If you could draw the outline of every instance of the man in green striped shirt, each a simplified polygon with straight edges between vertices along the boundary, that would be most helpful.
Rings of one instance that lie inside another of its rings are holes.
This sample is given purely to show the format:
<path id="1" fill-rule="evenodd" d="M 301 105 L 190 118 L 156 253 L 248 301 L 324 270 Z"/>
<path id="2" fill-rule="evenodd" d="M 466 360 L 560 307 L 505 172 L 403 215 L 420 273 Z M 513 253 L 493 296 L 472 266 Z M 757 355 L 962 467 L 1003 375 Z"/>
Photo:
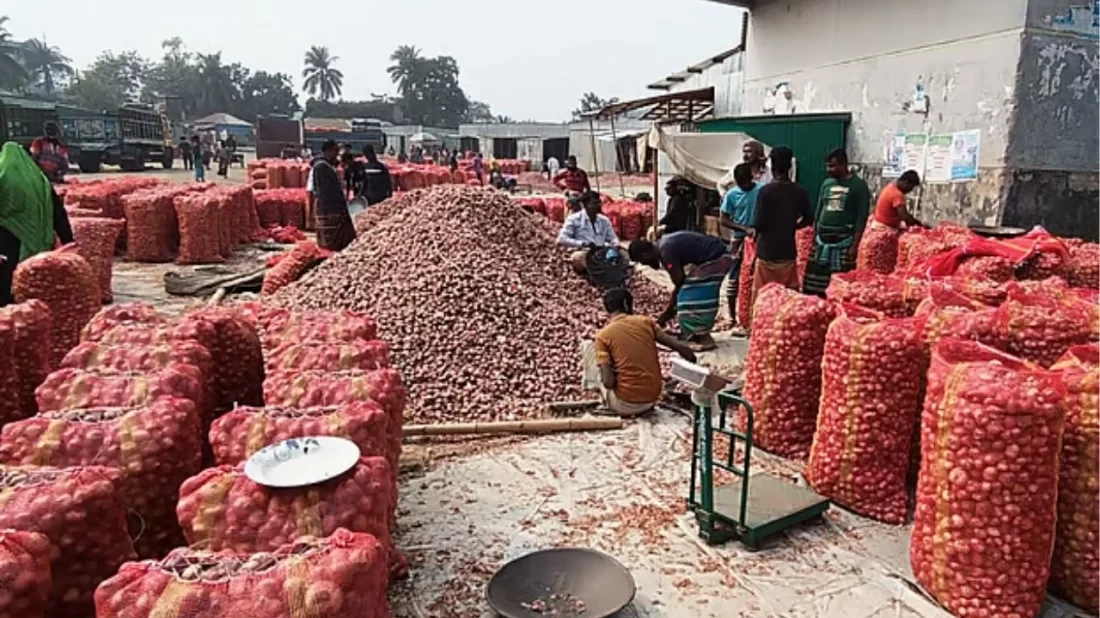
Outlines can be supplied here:
<path id="1" fill-rule="evenodd" d="M 829 177 L 822 185 L 815 214 L 815 243 L 804 277 L 803 293 L 823 296 L 834 273 L 851 271 L 855 268 L 859 243 L 870 212 L 870 191 L 865 181 L 850 171 L 847 153 L 843 148 L 837 148 L 827 156 L 826 163 Z"/>

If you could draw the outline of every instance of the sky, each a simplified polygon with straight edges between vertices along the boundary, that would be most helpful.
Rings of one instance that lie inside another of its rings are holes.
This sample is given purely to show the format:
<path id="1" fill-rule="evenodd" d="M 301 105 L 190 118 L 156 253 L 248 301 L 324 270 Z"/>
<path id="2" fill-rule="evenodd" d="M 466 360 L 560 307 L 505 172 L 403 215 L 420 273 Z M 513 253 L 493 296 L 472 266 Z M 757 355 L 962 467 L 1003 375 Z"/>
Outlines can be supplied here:
<path id="1" fill-rule="evenodd" d="M 624 100 L 657 94 L 644 86 L 740 43 L 741 10 L 704 0 L 473 0 L 330 0 L 325 3 L 296 0 L 173 2 L 114 0 L 106 4 L 84 0 L 16 1 L 0 5 L 0 14 L 10 17 L 7 26 L 16 39 L 44 38 L 72 59 L 77 70 L 88 66 L 102 50 L 135 50 L 147 58 L 160 59 L 162 40 L 179 36 L 190 50 L 205 53 L 222 51 L 224 63 L 239 62 L 253 70 L 290 73 L 300 90 L 303 55 L 311 45 L 326 45 L 339 59 L 337 66 L 345 74 L 343 98 L 353 100 L 395 91 L 386 72 L 389 55 L 400 45 L 416 45 L 428 56 L 451 55 L 460 66 L 460 84 L 470 98 L 489 103 L 494 113 L 518 120 L 566 121 L 585 91 Z"/>

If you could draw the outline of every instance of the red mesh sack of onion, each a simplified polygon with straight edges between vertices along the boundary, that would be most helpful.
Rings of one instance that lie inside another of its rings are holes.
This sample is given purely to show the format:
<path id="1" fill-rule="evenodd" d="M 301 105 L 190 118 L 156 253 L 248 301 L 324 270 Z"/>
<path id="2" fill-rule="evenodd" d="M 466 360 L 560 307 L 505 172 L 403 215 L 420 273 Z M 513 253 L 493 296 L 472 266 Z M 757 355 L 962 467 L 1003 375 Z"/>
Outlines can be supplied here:
<path id="1" fill-rule="evenodd" d="M 221 203 L 217 198 L 204 194 L 187 194 L 174 198 L 173 203 L 179 223 L 180 245 L 176 262 L 182 264 L 220 263 L 224 261 L 223 250 L 223 238 L 221 227 L 224 213 Z"/>
<path id="2" fill-rule="evenodd" d="M 379 405 L 371 401 L 361 401 L 326 407 L 299 408 L 271 406 L 263 407 L 239 407 L 225 414 L 215 421 L 210 432 L 210 439 L 216 462 L 221 465 L 236 465 L 244 462 L 252 455 L 268 445 L 292 438 L 329 435 L 348 438 L 358 446 L 362 456 L 381 456 L 386 458 L 396 477 L 401 449 L 402 429 L 400 425 L 393 426 L 388 415 Z"/>
<path id="3" fill-rule="evenodd" d="M 197 368 L 179 363 L 170 363 L 162 369 L 149 372 L 118 372 L 107 370 L 60 369 L 50 374 L 36 392 L 39 409 L 43 412 L 106 407 L 129 407 L 142 406 L 162 397 L 176 397 L 189 400 L 200 409 L 203 402 L 203 388 L 200 374 Z"/>
<path id="4" fill-rule="evenodd" d="M 846 305 L 829 327 L 824 346 L 820 408 L 805 476 L 810 485 L 819 493 L 856 512 L 885 522 L 899 524 L 904 522 L 907 508 L 906 478 L 910 467 L 910 447 L 920 411 L 922 390 L 918 376 L 923 374 L 927 362 L 918 318 L 891 319 L 858 306 Z"/>
<path id="5" fill-rule="evenodd" d="M 1054 373 L 979 343 L 950 339 L 939 342 L 933 352 L 921 422 L 921 462 L 909 559 L 918 582 L 941 604 L 960 618 L 1004 616 L 1031 617 L 1039 614 L 1045 595 L 1053 546 L 1058 484 L 1059 450 L 1063 427 L 1065 389 Z"/>
<path id="6" fill-rule="evenodd" d="M 214 364 L 214 409 L 219 412 L 229 410 L 235 405 L 262 405 L 264 372 L 263 353 L 257 329 L 244 312 L 232 307 L 208 307 L 186 314 L 180 321 L 180 328 L 206 333 L 212 330 L 214 334 L 208 345 Z"/>
<path id="7" fill-rule="evenodd" d="M 158 187 L 133 193 L 122 198 L 122 204 L 126 215 L 127 256 L 130 260 L 138 262 L 169 262 L 173 260 L 179 247 L 179 229 L 177 216 L 173 202 L 176 196 L 182 192 L 179 187 Z"/>
<path id="8" fill-rule="evenodd" d="M 121 476 L 118 470 L 105 467 L 74 467 L 64 468 L 0 465 L 0 529 L 10 528 L 42 534 L 49 539 L 51 562 L 51 587 L 46 615 L 52 618 L 86 618 L 93 614 L 93 595 L 97 584 L 115 573 L 123 563 L 136 558 L 127 530 L 119 484 Z"/>
<path id="9" fill-rule="evenodd" d="M 857 270 L 882 274 L 889 274 L 893 273 L 897 264 L 899 239 L 901 235 L 901 230 L 883 225 L 870 224 L 862 236 L 857 255 Z"/>
<path id="10" fill-rule="evenodd" d="M 1093 344 L 1072 347 L 1052 368 L 1059 376 L 1067 391 L 1066 421 L 1060 460 L 1058 491 L 1058 514 L 1054 548 L 1051 564 L 1050 590 L 1096 615 L 1100 607 L 1100 495 L 1098 491 L 1098 470 L 1100 466 L 1100 354 L 1100 346 Z"/>
<path id="11" fill-rule="evenodd" d="M 327 538 L 304 537 L 270 552 L 244 553 L 228 551 L 214 552 L 180 548 L 161 560 L 123 564 L 118 574 L 100 585 L 95 594 L 97 618 L 232 618 L 242 616 L 253 618 L 285 618 L 296 616 L 315 618 L 390 618 L 386 590 L 388 582 L 386 550 L 374 536 L 339 529 Z"/>
<path id="12" fill-rule="evenodd" d="M 20 401 L 20 388 L 18 368 L 15 362 L 15 349 L 16 341 L 14 320 L 9 316 L 0 313 L 0 425 L 25 417 Z"/>
<path id="13" fill-rule="evenodd" d="M 47 305 L 52 319 L 51 326 L 50 360 L 52 366 L 56 366 L 68 351 L 78 343 L 82 329 L 101 307 L 99 286 L 94 273 L 86 260 L 77 253 L 74 245 L 70 244 L 56 250 L 39 254 L 23 260 L 17 267 L 13 276 L 13 292 L 17 303 L 37 298 Z"/>
<path id="14" fill-rule="evenodd" d="M 356 339 L 348 342 L 311 342 L 305 343 L 289 342 L 278 348 L 268 352 L 267 365 L 268 370 L 299 371 L 368 371 L 390 367 L 390 348 L 386 342 L 379 340 L 366 340 Z"/>
<path id="15" fill-rule="evenodd" d="M 393 548 L 390 532 L 396 501 L 392 472 L 386 459 L 381 457 L 363 457 L 351 471 L 324 483 L 302 488 L 270 489 L 254 483 L 243 473 L 243 466 L 222 466 L 206 469 L 182 484 L 177 509 L 177 516 L 189 543 L 207 547 L 214 551 L 228 550 L 240 552 L 271 551 L 301 536 L 328 536 L 340 528 L 371 534 L 379 539 L 390 554 L 390 568 L 396 573 L 404 568 L 404 560 Z"/>
<path id="16" fill-rule="evenodd" d="M 331 252 L 320 248 L 317 244 L 311 241 L 303 241 L 296 244 L 294 248 L 282 257 L 277 264 L 265 273 L 261 291 L 261 295 L 269 295 L 273 294 L 287 285 L 297 280 L 307 271 L 331 255 Z"/>
<path id="17" fill-rule="evenodd" d="M 744 397 L 753 406 L 755 417 L 754 442 L 763 449 L 785 457 L 804 458 L 809 452 L 815 430 L 821 387 L 821 364 L 827 330 L 836 314 L 835 304 L 822 299 L 794 292 L 778 284 L 769 284 L 760 291 L 754 310 L 755 317 L 746 364 Z M 743 431 L 745 418 L 738 420 Z"/>
<path id="18" fill-rule="evenodd" d="M 48 306 L 40 300 L 34 299 L 26 302 L 14 304 L 0 309 L 0 319 L 9 318 L 14 329 L 13 336 L 12 359 L 0 371 L 13 371 L 17 384 L 17 391 L 15 397 L 19 410 L 17 418 L 24 418 L 37 414 L 37 405 L 34 394 L 35 389 L 43 382 L 50 370 L 50 351 L 52 318 Z M 16 418 L 0 416 L 0 425 Z"/>
<path id="19" fill-rule="evenodd" d="M 143 302 L 133 302 L 102 308 L 89 322 L 81 332 L 81 341 L 100 341 L 106 333 L 115 327 L 130 324 L 148 324 L 161 325 L 169 323 L 167 317 L 161 313 L 151 304 Z"/>
<path id="20" fill-rule="evenodd" d="M 51 586 L 49 541 L 43 534 L 7 529 L 0 531 L 0 618 L 44 618 Z"/>
<path id="21" fill-rule="evenodd" d="M 1011 298 L 999 307 L 960 313 L 953 313 L 940 322 L 937 336 L 973 340 L 996 348 L 1048 368 L 1072 346 L 1088 343 L 1092 335 L 1089 320 L 1086 313 L 1079 308 L 1054 305 L 1036 298 L 1026 300 L 1029 304 Z"/>
<path id="22" fill-rule="evenodd" d="M 312 311 L 294 312 L 257 303 L 243 303 L 237 307 L 258 327 L 265 348 L 274 349 L 289 341 L 302 343 L 309 342 L 345 342 L 376 339 L 377 334 L 377 324 L 373 319 L 365 314 L 351 311 Z"/>
<path id="23" fill-rule="evenodd" d="M 402 426 L 403 414 L 407 398 L 407 391 L 399 372 L 391 368 L 365 372 L 352 371 L 342 372 L 316 372 L 272 371 L 264 382 L 264 400 L 267 405 L 295 407 L 323 407 L 343 404 L 356 401 L 375 401 L 385 410 L 393 426 Z"/>
<path id="24" fill-rule="evenodd" d="M 7 464 L 32 464 L 62 467 L 96 464 L 118 469 L 122 475 L 120 488 L 123 505 L 131 515 L 130 527 L 136 553 L 143 558 L 159 557 L 181 544 L 183 539 L 174 510 L 179 485 L 201 469 L 199 415 L 193 403 L 184 399 L 162 398 L 144 406 L 128 408 L 109 408 L 46 412 L 32 418 L 6 425 L 0 436 L 0 462 Z"/>
<path id="25" fill-rule="evenodd" d="M 113 261 L 116 243 L 125 226 L 122 220 L 103 218 L 79 218 L 71 220 L 71 225 L 77 252 L 87 261 L 95 274 L 103 303 L 112 302 L 112 275 Z"/>
<path id="26" fill-rule="evenodd" d="M 755 242 L 750 238 L 745 238 L 743 245 L 742 261 L 738 276 L 738 296 L 736 308 L 736 319 L 738 324 L 745 329 L 751 327 L 754 302 L 753 288 L 754 270 L 756 254 Z"/>

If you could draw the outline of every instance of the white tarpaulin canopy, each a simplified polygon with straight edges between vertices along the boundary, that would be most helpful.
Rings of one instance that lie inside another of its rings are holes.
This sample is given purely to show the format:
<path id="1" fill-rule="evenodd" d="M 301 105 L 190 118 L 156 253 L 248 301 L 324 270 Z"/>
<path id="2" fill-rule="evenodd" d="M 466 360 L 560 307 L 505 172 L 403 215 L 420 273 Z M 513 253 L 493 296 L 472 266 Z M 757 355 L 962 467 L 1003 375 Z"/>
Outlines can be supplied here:
<path id="1" fill-rule="evenodd" d="M 410 138 L 410 142 L 421 143 L 434 143 L 439 142 L 437 137 L 430 133 L 424 132 L 419 132 L 414 134 Z"/>
<path id="2" fill-rule="evenodd" d="M 755 138 L 743 133 L 669 133 L 657 125 L 653 125 L 644 144 L 664 153 L 671 162 L 677 174 L 698 185 L 712 189 L 734 166 L 742 161 L 742 146 Z M 765 152 L 771 149 L 765 144 Z"/>

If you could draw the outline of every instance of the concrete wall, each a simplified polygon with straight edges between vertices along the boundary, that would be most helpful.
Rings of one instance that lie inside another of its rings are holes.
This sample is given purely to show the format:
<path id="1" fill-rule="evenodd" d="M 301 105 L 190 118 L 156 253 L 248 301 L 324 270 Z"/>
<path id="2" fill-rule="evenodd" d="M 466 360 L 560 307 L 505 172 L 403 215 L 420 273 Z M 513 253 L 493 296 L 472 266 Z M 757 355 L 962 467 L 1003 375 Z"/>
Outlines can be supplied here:
<path id="1" fill-rule="evenodd" d="M 742 114 L 760 114 L 780 99 L 794 113 L 849 111 L 854 116 L 847 142 L 851 156 L 874 187 L 879 184 L 886 136 L 896 131 L 941 133 L 973 128 L 982 130 L 978 180 L 972 182 L 924 187 L 919 210 L 924 218 L 1023 224 L 1046 223 L 1053 231 L 1081 233 L 1081 223 L 1088 222 L 1084 235 L 1095 236 L 1097 224 L 1098 74 L 1099 63 L 1093 14 L 1096 0 L 998 0 L 991 2 L 937 0 L 915 3 L 898 0 L 759 0 L 751 16 L 746 45 Z M 914 111 L 913 100 L 919 84 L 930 101 L 927 114 Z M 791 97 L 775 97 L 777 85 L 785 83 Z"/>

